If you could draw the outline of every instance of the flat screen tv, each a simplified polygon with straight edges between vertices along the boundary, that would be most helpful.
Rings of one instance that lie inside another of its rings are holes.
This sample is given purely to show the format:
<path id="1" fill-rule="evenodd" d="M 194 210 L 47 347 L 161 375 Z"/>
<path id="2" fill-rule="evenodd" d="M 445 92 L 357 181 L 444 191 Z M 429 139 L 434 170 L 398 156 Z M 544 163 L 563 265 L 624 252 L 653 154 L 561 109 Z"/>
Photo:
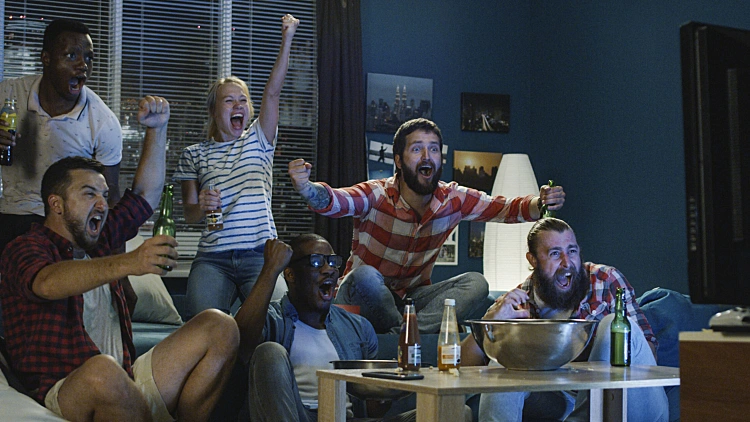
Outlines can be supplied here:
<path id="1" fill-rule="evenodd" d="M 710 323 L 713 329 L 740 330 L 750 329 L 750 211 L 750 31 L 694 22 L 689 22 L 680 27 L 685 156 L 689 290 L 692 302 L 699 303 L 737 305 L 738 308 L 720 318 L 714 317 Z"/>

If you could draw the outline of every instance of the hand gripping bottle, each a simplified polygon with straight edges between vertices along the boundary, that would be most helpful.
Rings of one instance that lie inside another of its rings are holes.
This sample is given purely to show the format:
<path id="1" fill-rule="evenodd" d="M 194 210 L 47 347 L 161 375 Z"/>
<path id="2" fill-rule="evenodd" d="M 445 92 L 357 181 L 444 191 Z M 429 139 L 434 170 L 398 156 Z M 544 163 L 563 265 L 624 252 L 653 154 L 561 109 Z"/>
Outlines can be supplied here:
<path id="1" fill-rule="evenodd" d="M 175 237 L 176 233 L 176 228 L 175 223 L 172 217 L 173 213 L 173 184 L 165 184 L 161 199 L 159 216 L 153 228 L 153 236 L 164 235 Z M 168 271 L 172 270 L 172 266 L 159 266 Z"/>

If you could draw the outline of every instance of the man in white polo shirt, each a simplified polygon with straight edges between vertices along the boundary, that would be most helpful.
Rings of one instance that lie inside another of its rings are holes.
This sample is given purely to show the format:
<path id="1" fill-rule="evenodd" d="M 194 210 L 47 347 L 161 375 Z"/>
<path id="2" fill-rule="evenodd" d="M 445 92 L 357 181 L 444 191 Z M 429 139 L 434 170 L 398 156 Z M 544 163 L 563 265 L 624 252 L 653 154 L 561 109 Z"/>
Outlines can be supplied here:
<path id="1" fill-rule="evenodd" d="M 118 119 L 98 95 L 85 85 L 93 70 L 94 48 L 87 26 L 79 21 L 57 19 L 45 29 L 41 58 L 43 74 L 0 81 L 0 98 L 16 98 L 17 130 L 15 135 L 0 129 L 0 149 L 13 144 L 13 165 L 2 167 L 3 196 L 0 200 L 0 254 L 8 242 L 27 231 L 32 222 L 44 222 L 44 209 L 39 189 L 43 174 L 51 164 L 64 157 L 81 156 L 95 159 L 105 165 L 104 175 L 110 192 L 109 203 L 111 207 L 119 201 L 119 170 L 122 153 L 122 132 Z"/>

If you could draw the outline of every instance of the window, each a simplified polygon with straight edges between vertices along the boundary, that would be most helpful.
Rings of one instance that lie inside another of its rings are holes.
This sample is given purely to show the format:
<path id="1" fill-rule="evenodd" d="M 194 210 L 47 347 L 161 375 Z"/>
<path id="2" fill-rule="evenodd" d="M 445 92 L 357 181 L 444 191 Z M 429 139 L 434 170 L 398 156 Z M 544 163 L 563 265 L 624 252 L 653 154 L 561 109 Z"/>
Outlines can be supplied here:
<path id="1" fill-rule="evenodd" d="M 265 84 L 276 57 L 281 39 L 281 15 L 291 13 L 301 21 L 293 43 L 288 74 L 282 91 L 278 140 L 274 166 L 274 187 L 272 209 L 280 239 L 288 239 L 298 233 L 313 231 L 313 217 L 300 197 L 293 189 L 286 171 L 288 162 L 297 158 L 313 161 L 316 153 L 317 119 L 316 29 L 315 0 L 296 1 L 288 0 L 192 0 L 186 1 L 136 0 L 89 1 L 67 0 L 16 0 L 5 3 L 3 77 L 14 77 L 41 72 L 39 59 L 45 23 L 62 16 L 86 22 L 92 32 L 96 57 L 93 78 L 86 84 L 97 92 L 119 117 L 123 130 L 123 156 L 120 181 L 121 189 L 129 187 L 139 158 L 143 129 L 137 122 L 137 103 L 146 94 L 162 95 L 170 101 L 171 111 L 168 134 L 167 181 L 171 179 L 182 149 L 205 139 L 205 95 L 211 83 L 221 76 L 235 75 L 246 81 L 257 113 Z M 175 206 L 175 219 L 180 231 L 200 231 L 204 226 L 185 224 L 179 199 Z M 181 198 L 180 185 L 175 185 L 175 197 Z"/>

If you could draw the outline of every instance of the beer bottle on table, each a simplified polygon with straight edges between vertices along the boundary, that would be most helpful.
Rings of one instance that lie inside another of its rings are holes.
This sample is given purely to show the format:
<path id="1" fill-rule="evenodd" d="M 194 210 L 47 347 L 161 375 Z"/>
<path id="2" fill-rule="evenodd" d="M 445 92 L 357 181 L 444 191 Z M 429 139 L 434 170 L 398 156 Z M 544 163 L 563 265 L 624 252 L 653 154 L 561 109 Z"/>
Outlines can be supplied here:
<path id="1" fill-rule="evenodd" d="M 548 209 L 548 205 L 544 204 L 541 209 L 541 218 L 551 218 L 555 217 L 555 212 Z M 555 184 L 553 180 L 548 180 L 548 186 L 551 188 L 555 186 Z"/>
<path id="2" fill-rule="evenodd" d="M 624 291 L 621 287 L 616 289 L 615 316 L 610 326 L 611 335 L 610 356 L 611 366 L 630 366 L 631 360 L 631 328 L 630 323 L 626 315 L 624 300 Z"/>
<path id="3" fill-rule="evenodd" d="M 223 229 L 223 220 L 222 209 L 220 205 L 219 207 L 213 210 L 209 210 L 205 211 L 206 229 L 209 231 L 214 231 Z M 214 184 L 209 184 L 209 190 L 213 191 L 216 189 Z"/>
<path id="4" fill-rule="evenodd" d="M 416 311 L 413 298 L 406 298 L 399 341 L 398 352 L 398 365 L 402 370 L 409 371 L 419 371 L 421 364 L 421 346 L 418 328 Z"/>
<path id="5" fill-rule="evenodd" d="M 172 216 L 173 214 L 173 194 L 174 186 L 171 184 L 165 184 L 161 199 L 159 216 L 153 228 L 153 236 L 164 235 L 175 237 L 176 233 L 175 223 Z M 172 270 L 172 266 L 159 266 L 168 271 Z"/>
<path id="6" fill-rule="evenodd" d="M 455 309 L 455 299 L 444 299 L 444 308 L 438 342 L 438 369 L 441 371 L 446 371 L 451 369 L 460 367 L 461 348 L 459 339 L 458 326 Z"/>

